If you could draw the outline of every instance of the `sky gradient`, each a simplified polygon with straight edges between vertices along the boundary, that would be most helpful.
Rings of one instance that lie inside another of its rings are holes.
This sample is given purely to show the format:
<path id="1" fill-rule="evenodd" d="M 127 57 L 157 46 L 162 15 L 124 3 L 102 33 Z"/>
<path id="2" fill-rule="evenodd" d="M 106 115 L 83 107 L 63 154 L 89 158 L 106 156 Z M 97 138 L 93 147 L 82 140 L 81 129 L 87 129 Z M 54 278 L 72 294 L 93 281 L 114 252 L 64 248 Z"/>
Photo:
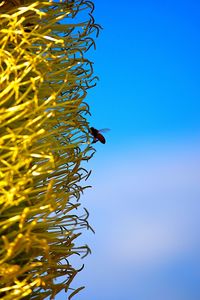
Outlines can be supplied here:
<path id="1" fill-rule="evenodd" d="M 88 92 L 87 100 L 92 111 L 91 126 L 98 128 L 107 127 L 111 129 L 106 135 L 107 145 L 95 144 L 97 153 L 87 167 L 93 171 L 88 183 L 94 188 L 85 192 L 82 201 L 90 213 L 90 222 L 96 231 L 95 235 L 86 232 L 81 239 L 90 245 L 93 253 L 83 261 L 85 268 L 78 276 L 74 283 L 74 288 L 85 284 L 86 288 L 77 295 L 76 300 L 119 300 L 123 299 L 152 300 L 200 300 L 200 186 L 199 182 L 200 176 L 200 84 L 200 1 L 181 1 L 129 0 L 125 1 L 103 0 L 96 0 L 94 15 L 97 23 L 101 24 L 104 28 L 96 42 L 98 50 L 89 52 L 88 57 L 94 61 L 94 69 L 100 80 L 97 86 Z M 63 292 L 57 299 L 65 299 Z"/>

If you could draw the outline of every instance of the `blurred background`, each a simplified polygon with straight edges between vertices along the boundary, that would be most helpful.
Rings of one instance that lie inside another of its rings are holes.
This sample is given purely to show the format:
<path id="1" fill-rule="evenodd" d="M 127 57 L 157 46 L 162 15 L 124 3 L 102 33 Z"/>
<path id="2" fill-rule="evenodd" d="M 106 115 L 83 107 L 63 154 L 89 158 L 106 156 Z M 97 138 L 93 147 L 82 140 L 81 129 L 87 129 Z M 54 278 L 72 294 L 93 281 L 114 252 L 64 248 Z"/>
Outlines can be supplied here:
<path id="1" fill-rule="evenodd" d="M 73 284 L 74 288 L 84 285 L 87 288 L 74 297 L 78 300 L 119 300 L 123 299 L 152 300 L 200 300 L 200 294 L 200 160 L 200 42 L 200 2 L 196 0 L 184 1 L 135 0 L 119 1 L 96 0 L 94 17 L 104 27 L 97 41 L 97 50 L 89 52 L 89 57 L 94 63 L 95 72 L 100 78 L 97 87 L 89 91 L 87 100 L 91 108 L 92 116 L 90 120 L 92 126 L 98 129 L 106 127 L 112 129 L 104 135 L 107 141 L 106 145 L 95 143 L 97 152 L 93 159 L 89 162 L 87 168 L 93 171 L 88 183 L 94 187 L 86 191 L 81 200 L 90 213 L 90 222 L 97 233 L 85 232 L 79 242 L 88 243 L 92 250 L 92 255 L 84 259 L 85 268 L 77 277 Z M 62 292 L 57 299 L 67 299 Z"/>

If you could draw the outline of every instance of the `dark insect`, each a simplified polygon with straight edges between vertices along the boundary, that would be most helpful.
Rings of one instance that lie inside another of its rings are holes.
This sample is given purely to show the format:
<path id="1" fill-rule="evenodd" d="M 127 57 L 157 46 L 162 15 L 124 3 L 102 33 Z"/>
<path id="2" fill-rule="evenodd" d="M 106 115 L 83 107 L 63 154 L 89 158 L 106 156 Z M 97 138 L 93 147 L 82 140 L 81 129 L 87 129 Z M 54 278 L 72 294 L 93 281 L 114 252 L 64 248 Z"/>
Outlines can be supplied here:
<path id="1" fill-rule="evenodd" d="M 105 132 L 109 130 L 110 129 L 104 129 L 98 130 L 93 127 L 90 127 L 90 131 L 93 137 L 93 139 L 92 143 L 95 143 L 99 141 L 104 144 L 106 143 L 106 141 L 104 137 L 100 132 Z"/>

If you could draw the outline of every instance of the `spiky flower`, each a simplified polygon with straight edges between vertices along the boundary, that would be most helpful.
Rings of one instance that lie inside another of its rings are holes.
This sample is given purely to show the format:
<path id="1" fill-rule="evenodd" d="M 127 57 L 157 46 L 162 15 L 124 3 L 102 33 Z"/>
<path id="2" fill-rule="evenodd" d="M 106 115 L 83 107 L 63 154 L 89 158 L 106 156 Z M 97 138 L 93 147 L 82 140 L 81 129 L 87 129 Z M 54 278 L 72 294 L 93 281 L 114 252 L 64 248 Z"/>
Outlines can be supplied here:
<path id="1" fill-rule="evenodd" d="M 85 53 L 94 43 L 94 34 L 98 34 L 99 28 L 94 22 L 92 15 L 93 7 L 92 2 L 79 0 L 55 1 L 6 0 L 0 2 L 0 297 L 6 300 L 12 299 L 44 299 L 49 296 L 52 300 L 58 292 L 64 289 L 68 292 L 71 282 L 78 271 L 70 263 L 70 257 L 76 254 L 86 255 L 89 250 L 88 246 L 78 246 L 76 241 L 83 228 L 90 228 L 87 219 L 88 215 L 87 211 L 81 216 L 79 198 L 85 187 L 82 182 L 83 179 L 87 179 L 89 173 L 83 166 L 83 161 L 88 161 L 95 151 L 90 145 L 90 140 L 87 116 L 89 112 L 89 106 L 84 101 L 88 89 L 95 85 L 93 74 L 92 63 L 85 57 Z M 71 292 L 71 297 L 77 293 L 81 288 Z"/>

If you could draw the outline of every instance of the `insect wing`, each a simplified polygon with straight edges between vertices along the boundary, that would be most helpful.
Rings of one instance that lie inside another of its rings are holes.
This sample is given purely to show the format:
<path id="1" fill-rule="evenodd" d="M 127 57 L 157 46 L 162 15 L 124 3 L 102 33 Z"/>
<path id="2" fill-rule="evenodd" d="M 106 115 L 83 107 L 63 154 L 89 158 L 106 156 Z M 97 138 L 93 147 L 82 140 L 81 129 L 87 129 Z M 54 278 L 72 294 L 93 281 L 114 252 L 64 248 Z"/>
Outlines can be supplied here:
<path id="1" fill-rule="evenodd" d="M 101 132 L 107 132 L 111 129 L 107 128 L 104 128 L 97 131 Z"/>

